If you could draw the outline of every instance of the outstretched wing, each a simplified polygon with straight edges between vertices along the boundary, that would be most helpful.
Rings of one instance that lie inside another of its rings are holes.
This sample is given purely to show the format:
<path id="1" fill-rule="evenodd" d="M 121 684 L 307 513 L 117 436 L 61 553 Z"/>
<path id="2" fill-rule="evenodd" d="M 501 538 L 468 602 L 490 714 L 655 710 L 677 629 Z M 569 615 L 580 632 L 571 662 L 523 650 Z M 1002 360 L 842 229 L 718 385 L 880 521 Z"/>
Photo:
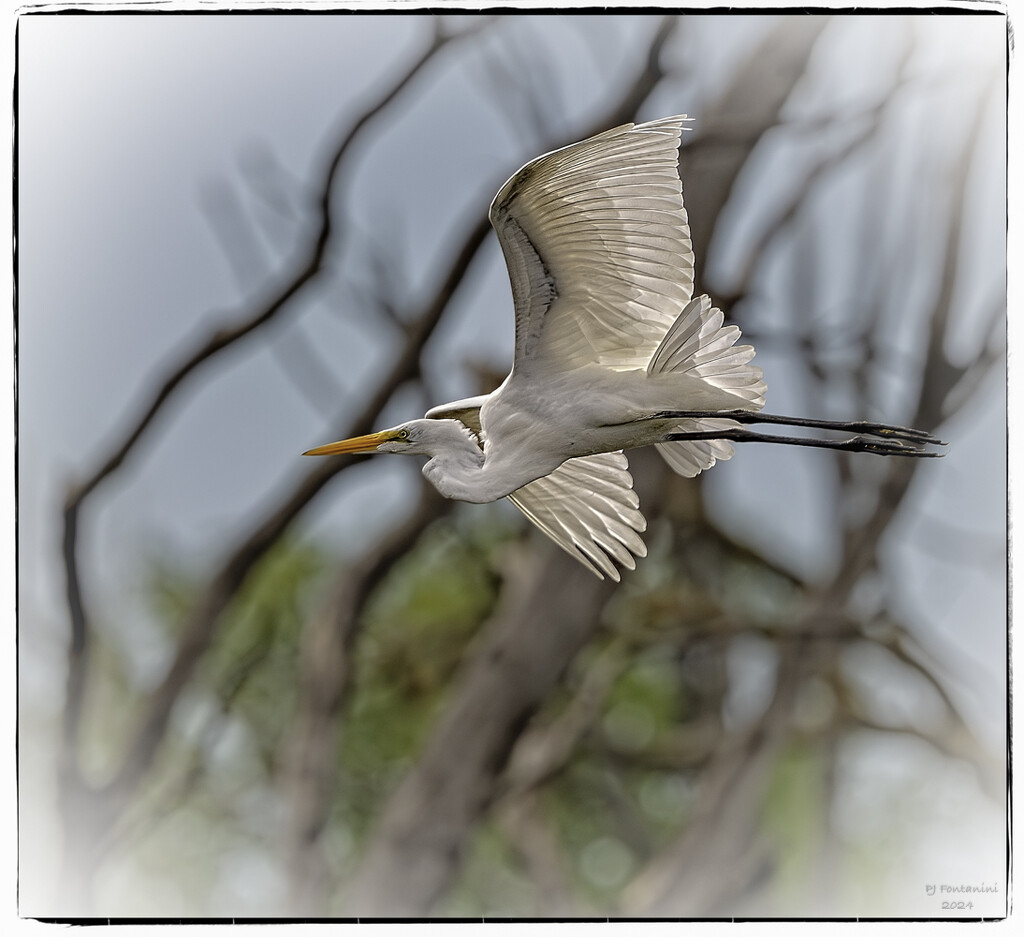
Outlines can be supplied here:
<path id="1" fill-rule="evenodd" d="M 633 489 L 626 457 L 619 451 L 569 459 L 549 475 L 538 479 L 513 492 L 507 497 L 532 522 L 559 545 L 602 579 L 607 575 L 617 582 L 621 578 L 615 562 L 629 569 L 635 568 L 635 557 L 646 556 L 646 546 L 638 534 L 646 529 L 646 521 L 638 508 L 639 500 Z M 459 419 L 480 438 L 481 432 L 479 409 L 487 397 L 474 397 L 434 407 L 426 413 L 428 419 Z"/>
<path id="2" fill-rule="evenodd" d="M 633 490 L 626 457 L 619 451 L 570 459 L 549 475 L 536 480 L 509 495 L 508 499 L 548 536 L 602 579 L 606 575 L 618 582 L 620 577 L 616 562 L 629 569 L 635 569 L 635 557 L 644 557 L 648 551 L 639 533 L 646 529 L 646 521 L 638 509 L 639 499 Z"/>
<path id="3" fill-rule="evenodd" d="M 643 368 L 692 293 L 694 261 L 678 169 L 678 150 L 684 115 L 637 125 L 627 124 L 540 157 L 524 166 L 497 192 L 489 215 L 502 247 L 511 280 L 516 316 L 516 368 L 553 365 L 561 369 L 594 362 L 620 369 Z"/>

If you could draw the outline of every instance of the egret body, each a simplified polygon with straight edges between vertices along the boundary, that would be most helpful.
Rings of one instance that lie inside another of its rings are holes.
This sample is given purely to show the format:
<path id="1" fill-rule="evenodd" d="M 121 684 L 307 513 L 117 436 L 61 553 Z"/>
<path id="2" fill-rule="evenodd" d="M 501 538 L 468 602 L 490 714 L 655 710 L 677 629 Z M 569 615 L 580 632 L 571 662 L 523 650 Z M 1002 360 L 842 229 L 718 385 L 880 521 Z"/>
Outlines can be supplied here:
<path id="1" fill-rule="evenodd" d="M 678 168 L 678 151 L 685 115 L 637 125 L 628 124 L 539 157 L 515 173 L 496 194 L 489 216 L 503 250 L 511 281 L 516 320 L 514 361 L 510 374 L 494 393 L 437 406 L 421 418 L 381 432 L 320 446 L 305 455 L 387 452 L 428 457 L 423 473 L 444 497 L 481 503 L 508 497 L 530 520 L 597 575 L 620 579 L 616 563 L 631 569 L 647 551 L 639 535 L 645 528 L 623 450 L 654 444 L 676 472 L 689 478 L 734 454 L 732 442 L 766 441 L 907 456 L 936 456 L 922 446 L 940 441 L 921 431 L 875 423 L 836 423 L 763 414 L 765 385 L 750 345 L 736 345 L 740 329 L 727 324 L 706 295 L 692 297 L 694 261 Z M 753 421 L 856 431 L 859 435 L 841 440 L 765 435 L 742 428 Z"/>

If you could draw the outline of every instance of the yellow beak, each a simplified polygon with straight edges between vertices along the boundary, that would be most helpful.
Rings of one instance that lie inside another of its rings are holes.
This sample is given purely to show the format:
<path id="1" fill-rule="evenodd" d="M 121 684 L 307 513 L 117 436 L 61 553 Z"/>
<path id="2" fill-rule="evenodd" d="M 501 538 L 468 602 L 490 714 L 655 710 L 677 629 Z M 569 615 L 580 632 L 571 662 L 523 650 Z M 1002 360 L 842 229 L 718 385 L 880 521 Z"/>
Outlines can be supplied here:
<path id="1" fill-rule="evenodd" d="M 331 443 L 306 451 L 302 455 L 311 456 L 317 456 L 347 454 L 361 454 L 375 452 L 379 446 L 394 439 L 396 434 L 394 432 L 384 431 Z"/>

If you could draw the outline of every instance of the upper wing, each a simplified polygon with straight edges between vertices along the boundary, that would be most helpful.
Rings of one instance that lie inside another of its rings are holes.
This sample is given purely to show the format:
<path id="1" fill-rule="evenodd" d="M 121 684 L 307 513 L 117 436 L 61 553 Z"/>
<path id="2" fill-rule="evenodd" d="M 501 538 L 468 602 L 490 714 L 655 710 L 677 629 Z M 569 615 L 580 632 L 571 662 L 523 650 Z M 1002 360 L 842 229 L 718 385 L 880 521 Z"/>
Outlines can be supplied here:
<path id="1" fill-rule="evenodd" d="M 678 168 L 678 149 L 684 115 L 637 125 L 627 124 L 537 158 L 522 168 L 500 189 L 491 206 L 490 219 L 498 235 L 510 274 L 516 317 L 516 367 L 553 363 L 562 368 L 593 362 L 616 368 L 643 368 L 692 293 L 694 263 Z"/>
<path id="2" fill-rule="evenodd" d="M 475 434 L 482 443 L 482 433 L 480 417 L 480 408 L 487 399 L 487 395 L 463 399 L 435 406 L 427 411 L 424 418 L 431 419 L 452 419 L 460 421 Z"/>
<path id="3" fill-rule="evenodd" d="M 648 551 L 639 533 L 646 529 L 646 521 L 638 509 L 639 499 L 633 490 L 626 457 L 619 451 L 569 459 L 549 475 L 538 479 L 507 496 L 532 522 L 559 545 L 602 579 L 605 574 L 617 582 L 621 578 L 614 561 L 629 569 L 635 569 L 635 556 L 644 557 Z"/>

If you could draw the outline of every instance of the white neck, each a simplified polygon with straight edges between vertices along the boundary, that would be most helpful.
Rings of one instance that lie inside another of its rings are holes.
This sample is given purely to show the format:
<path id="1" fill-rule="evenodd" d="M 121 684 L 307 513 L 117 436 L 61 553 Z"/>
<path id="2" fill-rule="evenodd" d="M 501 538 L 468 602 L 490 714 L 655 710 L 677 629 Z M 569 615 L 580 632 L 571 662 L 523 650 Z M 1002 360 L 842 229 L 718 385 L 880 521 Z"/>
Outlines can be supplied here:
<path id="1" fill-rule="evenodd" d="M 484 454 L 473 435 L 459 422 L 452 420 L 437 420 L 430 428 L 430 439 L 423 442 L 431 457 L 422 470 L 424 475 L 445 498 L 480 503 L 495 501 L 509 493 L 494 486 L 492 477 L 486 471 Z"/>
<path id="2" fill-rule="evenodd" d="M 423 469 L 423 474 L 445 498 L 476 503 L 496 501 L 558 467 L 559 460 L 525 458 L 504 459 L 489 446 L 486 454 L 481 449 L 475 436 L 458 420 L 418 420 L 406 425 L 415 426 L 414 441 L 415 449 L 408 454 L 426 455 L 430 457 Z"/>

